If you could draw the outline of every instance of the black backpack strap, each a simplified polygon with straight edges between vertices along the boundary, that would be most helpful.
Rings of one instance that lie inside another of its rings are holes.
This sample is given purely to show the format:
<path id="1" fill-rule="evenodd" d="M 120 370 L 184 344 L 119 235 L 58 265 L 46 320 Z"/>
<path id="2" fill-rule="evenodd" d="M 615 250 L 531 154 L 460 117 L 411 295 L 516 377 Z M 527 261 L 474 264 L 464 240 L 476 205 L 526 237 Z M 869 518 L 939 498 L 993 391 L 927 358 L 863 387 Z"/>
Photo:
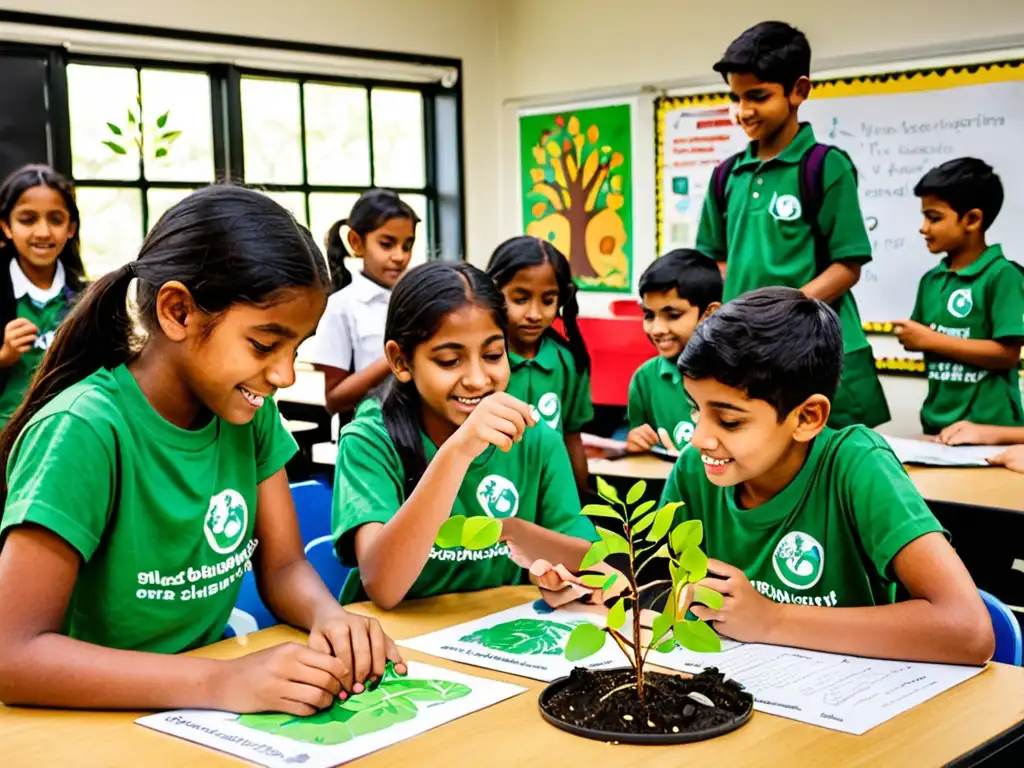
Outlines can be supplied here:
<path id="1" fill-rule="evenodd" d="M 727 187 L 729 178 L 738 160 L 745 154 L 745 150 L 728 157 L 714 168 L 711 176 L 710 191 L 715 201 L 719 218 L 724 236 L 726 232 L 727 196 Z"/>

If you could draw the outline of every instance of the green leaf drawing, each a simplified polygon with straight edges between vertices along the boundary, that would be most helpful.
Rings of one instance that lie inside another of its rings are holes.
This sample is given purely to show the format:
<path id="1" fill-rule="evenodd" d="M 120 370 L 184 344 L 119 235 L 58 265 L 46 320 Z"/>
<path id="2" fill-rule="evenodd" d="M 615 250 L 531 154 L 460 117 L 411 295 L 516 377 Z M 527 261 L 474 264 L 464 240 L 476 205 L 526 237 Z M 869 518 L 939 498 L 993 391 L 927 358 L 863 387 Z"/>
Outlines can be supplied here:
<path id="1" fill-rule="evenodd" d="M 165 147 L 160 147 L 156 149 L 154 154 L 156 158 L 162 158 L 168 156 L 168 151 Z"/>
<path id="2" fill-rule="evenodd" d="M 137 119 L 134 113 L 130 108 L 127 112 L 128 118 L 128 122 L 130 125 L 134 125 L 137 123 Z"/>
<path id="3" fill-rule="evenodd" d="M 596 526 L 596 530 L 603 542 L 607 545 L 609 554 L 625 554 L 629 552 L 629 544 L 625 538 L 618 534 Z"/>
<path id="4" fill-rule="evenodd" d="M 435 545 L 442 549 L 450 549 L 461 545 L 463 528 L 467 518 L 463 515 L 450 516 L 441 526 L 435 541 Z"/>
<path id="5" fill-rule="evenodd" d="M 595 625 L 588 622 L 584 622 L 576 627 L 571 633 L 566 644 L 565 653 L 565 658 L 571 662 L 579 661 L 596 653 L 603 647 L 607 637 L 606 632 Z"/>
<path id="6" fill-rule="evenodd" d="M 636 522 L 636 523 L 632 528 L 631 533 L 635 535 L 639 535 L 648 529 L 653 523 L 657 515 L 657 512 L 651 512 Z"/>
<path id="7" fill-rule="evenodd" d="M 635 508 L 630 517 L 630 521 L 636 520 L 653 508 L 656 502 L 654 500 L 650 500 L 639 505 Z"/>
<path id="8" fill-rule="evenodd" d="M 173 131 L 168 131 L 160 135 L 160 139 L 168 142 L 169 144 L 172 143 L 181 135 L 182 131 L 178 130 L 171 130 Z"/>
<path id="9" fill-rule="evenodd" d="M 123 135 L 121 128 L 113 123 L 107 122 L 107 126 L 114 135 L 119 136 Z"/>
<path id="10" fill-rule="evenodd" d="M 603 561 L 609 554 L 608 545 L 603 541 L 599 541 L 593 543 L 581 562 L 580 570 L 584 570 Z"/>
<path id="11" fill-rule="evenodd" d="M 691 546 L 699 546 L 703 539 L 703 525 L 701 520 L 689 520 L 679 524 L 673 531 L 670 538 L 672 549 L 677 554 L 681 553 Z"/>
<path id="12" fill-rule="evenodd" d="M 614 487 L 602 478 L 597 476 L 596 480 L 596 484 L 599 495 L 606 500 L 614 503 L 621 504 L 621 502 Z"/>
<path id="13" fill-rule="evenodd" d="M 420 712 L 418 702 L 432 706 L 460 699 L 472 693 L 472 689 L 464 684 L 441 680 L 409 679 L 395 675 L 390 665 L 380 684 L 375 688 L 342 701 L 336 700 L 330 708 L 307 717 L 300 717 L 284 714 L 265 714 L 241 715 L 238 719 L 239 724 L 252 729 L 285 737 L 300 742 L 323 745 L 336 745 L 346 743 L 359 737 L 385 730 L 395 725 L 413 720 Z"/>
<path id="14" fill-rule="evenodd" d="M 581 509 L 581 514 L 590 517 L 604 517 L 622 520 L 622 515 L 611 507 L 606 505 L 588 504 Z"/>
<path id="15" fill-rule="evenodd" d="M 721 643 L 720 639 L 711 627 L 699 620 L 690 621 L 684 620 L 676 623 L 674 627 L 674 640 L 680 645 L 692 651 L 703 653 L 721 652 Z"/>
<path id="16" fill-rule="evenodd" d="M 654 523 L 646 537 L 648 541 L 653 542 L 658 541 L 665 537 L 673 522 L 675 511 L 669 504 L 657 511 Z"/>
<path id="17" fill-rule="evenodd" d="M 688 572 L 687 580 L 692 583 L 699 581 L 707 576 L 708 559 L 705 553 L 697 546 L 691 546 L 683 551 L 679 561 L 680 565 Z"/>
<path id="18" fill-rule="evenodd" d="M 694 601 L 702 604 L 713 610 L 720 610 L 723 606 L 724 596 L 720 593 L 707 587 L 695 585 L 693 597 Z"/>
<path id="19" fill-rule="evenodd" d="M 469 550 L 484 550 L 498 543 L 502 530 L 501 520 L 482 516 L 475 516 L 467 518 L 463 527 L 461 539 L 462 546 Z"/>
<path id="20" fill-rule="evenodd" d="M 612 629 L 619 630 L 625 623 L 625 598 L 619 598 L 608 612 L 607 619 L 607 626 Z"/>
<path id="21" fill-rule="evenodd" d="M 169 110 L 161 115 L 156 119 L 156 126 L 161 129 L 162 129 L 166 126 L 169 115 Z"/>
<path id="22" fill-rule="evenodd" d="M 122 155 L 127 155 L 127 150 L 119 144 L 112 141 L 103 141 L 102 143 L 113 151 L 117 154 Z"/>
<path id="23" fill-rule="evenodd" d="M 561 655 L 572 630 L 583 622 L 563 622 L 525 617 L 478 630 L 459 639 L 461 642 L 478 644 L 494 650 L 519 655 Z"/>
<path id="24" fill-rule="evenodd" d="M 631 487 L 627 495 L 627 504 L 631 505 L 637 503 L 643 496 L 646 491 L 647 483 L 643 480 L 639 480 Z"/>

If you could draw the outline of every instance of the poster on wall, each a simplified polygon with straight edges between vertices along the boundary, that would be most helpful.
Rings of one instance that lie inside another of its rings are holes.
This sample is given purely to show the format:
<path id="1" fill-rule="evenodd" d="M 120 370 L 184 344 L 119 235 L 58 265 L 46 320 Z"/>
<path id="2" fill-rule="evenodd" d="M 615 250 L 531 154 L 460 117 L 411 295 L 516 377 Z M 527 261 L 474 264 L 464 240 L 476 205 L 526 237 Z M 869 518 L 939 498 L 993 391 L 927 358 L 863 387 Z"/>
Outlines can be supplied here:
<path id="1" fill-rule="evenodd" d="M 521 180 L 521 204 L 524 232 L 549 241 L 569 258 L 577 285 L 582 291 L 630 292 L 632 281 L 633 243 L 632 144 L 632 107 L 629 103 L 604 106 L 584 106 L 543 113 L 520 114 L 519 121 Z"/>

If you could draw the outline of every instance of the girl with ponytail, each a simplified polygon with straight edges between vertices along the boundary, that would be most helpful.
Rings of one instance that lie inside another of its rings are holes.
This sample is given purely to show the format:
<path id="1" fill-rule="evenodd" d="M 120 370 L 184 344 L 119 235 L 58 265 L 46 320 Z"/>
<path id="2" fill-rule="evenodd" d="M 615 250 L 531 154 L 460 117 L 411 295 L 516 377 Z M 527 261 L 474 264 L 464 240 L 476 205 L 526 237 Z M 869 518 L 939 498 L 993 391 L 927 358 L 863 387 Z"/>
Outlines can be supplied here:
<path id="1" fill-rule="evenodd" d="M 577 569 L 596 535 L 593 525 L 583 516 L 560 435 L 547 427 L 536 427 L 530 406 L 505 392 L 510 375 L 505 335 L 507 323 L 503 298 L 485 272 L 465 263 L 432 262 L 413 269 L 395 287 L 387 313 L 384 351 L 393 376 L 379 409 L 363 409 L 339 435 L 332 519 L 336 547 L 343 563 L 354 567 L 342 592 L 342 603 L 368 598 L 388 610 L 404 599 L 522 583 L 522 566 L 541 558 Z M 439 533 L 444 524 L 455 516 L 498 518 L 502 523 L 501 541 L 488 549 L 469 552 Z"/>
<path id="2" fill-rule="evenodd" d="M 491 257 L 487 271 L 504 296 L 509 318 L 508 338 L 511 375 L 508 392 L 536 407 L 541 420 L 563 435 L 578 486 L 585 489 L 588 481 L 587 462 L 580 433 L 594 417 L 589 378 L 590 358 L 577 322 L 579 310 L 569 262 L 550 242 L 529 236 L 518 236 L 501 243 Z M 557 317 L 562 320 L 565 336 L 551 326 Z"/>
<path id="3" fill-rule="evenodd" d="M 348 217 L 333 224 L 327 235 L 327 252 L 332 278 L 333 293 L 314 337 L 300 352 L 300 357 L 324 373 L 325 401 L 328 413 L 347 416 L 363 400 L 378 389 L 391 372 L 383 355 L 383 331 L 388 302 L 393 287 L 408 267 L 415 240 L 415 230 L 419 220 L 413 209 L 393 192 L 385 189 L 370 189 L 360 196 Z M 362 260 L 362 269 L 353 276 L 344 263 L 349 255 Z"/>
<path id="4" fill-rule="evenodd" d="M 4 506 L 0 529 L 0 692 L 5 704 L 114 709 L 206 708 L 239 712 L 275 711 L 307 716 L 383 672 L 387 659 L 402 661 L 376 622 L 344 612 L 305 559 L 284 466 L 297 450 L 271 398 L 276 390 L 293 384 L 295 349 L 314 330 L 325 305 L 329 275 L 312 237 L 284 209 L 260 193 L 232 187 L 211 187 L 192 194 L 161 217 L 141 247 L 138 258 L 90 285 L 58 330 L 19 408 L 0 436 L 0 454 L 7 471 L 0 485 Z M 221 639 L 250 561 L 265 602 L 281 620 L 311 630 L 308 646 L 282 646 L 227 662 L 171 655 Z"/>

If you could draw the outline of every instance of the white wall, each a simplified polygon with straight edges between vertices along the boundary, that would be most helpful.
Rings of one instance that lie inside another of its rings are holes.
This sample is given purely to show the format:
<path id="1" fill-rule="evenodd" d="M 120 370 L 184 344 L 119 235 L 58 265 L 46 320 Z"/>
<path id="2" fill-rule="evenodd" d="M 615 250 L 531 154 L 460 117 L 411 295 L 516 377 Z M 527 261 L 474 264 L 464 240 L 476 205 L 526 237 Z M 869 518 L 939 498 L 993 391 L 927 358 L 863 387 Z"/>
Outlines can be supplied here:
<path id="1" fill-rule="evenodd" d="M 133 0 L 0 0 L 0 9 L 22 11 L 209 32 L 462 58 L 465 111 L 465 144 L 467 231 L 467 253 L 475 260 L 486 259 L 498 234 L 498 156 L 495 150 L 495 134 L 499 120 L 501 86 L 497 53 L 497 5 L 476 0 L 239 0 L 176 0 L 159 4 Z"/>
<path id="2" fill-rule="evenodd" d="M 772 16 L 799 26 L 811 39 L 816 69 L 923 58 L 956 52 L 1024 45 L 1024 4 L 1018 0 L 977 0 L 965 6 L 962 0 L 860 0 L 854 13 L 822 0 L 787 0 L 768 9 L 760 0 L 733 0 L 711 4 L 680 0 L 590 0 L 585 4 L 547 0 L 519 0 L 503 3 L 499 22 L 503 87 L 500 200 L 502 237 L 519 231 L 517 115 L 519 108 L 563 104 L 584 98 L 620 96 L 637 100 L 639 131 L 634 139 L 634 281 L 655 256 L 653 98 L 660 91 L 721 84 L 711 67 L 732 39 L 747 27 Z M 894 418 L 885 431 L 910 436 L 921 433 L 917 415 L 927 387 L 922 379 L 883 377 L 883 383 Z M 620 296 L 587 294 L 581 303 L 586 314 L 606 314 L 608 300 Z M 893 338 L 873 339 L 876 355 L 905 358 L 906 354 Z"/>

